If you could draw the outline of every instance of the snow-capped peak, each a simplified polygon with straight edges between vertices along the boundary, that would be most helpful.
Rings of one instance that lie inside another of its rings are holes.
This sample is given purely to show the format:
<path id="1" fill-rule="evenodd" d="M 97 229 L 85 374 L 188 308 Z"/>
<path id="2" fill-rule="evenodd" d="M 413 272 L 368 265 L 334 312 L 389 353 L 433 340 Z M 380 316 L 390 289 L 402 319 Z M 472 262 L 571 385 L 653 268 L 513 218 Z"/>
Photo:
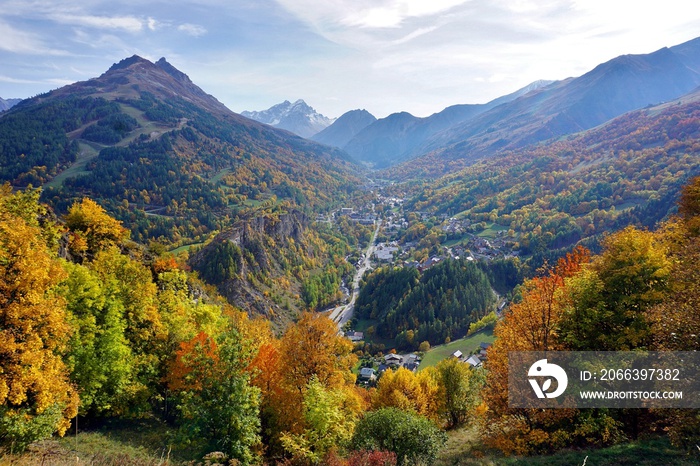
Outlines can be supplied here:
<path id="1" fill-rule="evenodd" d="M 306 103 L 302 98 L 292 103 L 287 100 L 262 111 L 245 111 L 240 114 L 246 117 L 266 124 L 293 132 L 303 137 L 309 137 L 317 133 L 331 124 L 334 120 L 326 117 L 316 111 Z"/>

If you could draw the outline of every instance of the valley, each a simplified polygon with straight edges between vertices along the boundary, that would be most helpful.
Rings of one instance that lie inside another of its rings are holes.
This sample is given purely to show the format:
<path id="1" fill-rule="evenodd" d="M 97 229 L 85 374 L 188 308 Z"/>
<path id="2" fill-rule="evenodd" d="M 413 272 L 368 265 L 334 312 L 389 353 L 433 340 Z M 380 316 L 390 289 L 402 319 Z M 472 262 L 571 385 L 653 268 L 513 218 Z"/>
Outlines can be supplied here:
<path id="1" fill-rule="evenodd" d="M 540 351 L 698 351 L 700 219 L 700 38 L 653 53 L 615 57 L 577 78 L 538 82 L 483 104 L 456 104 L 423 119 L 401 111 L 378 119 L 365 110 L 353 110 L 336 119 L 326 118 L 301 100 L 237 115 L 163 58 L 154 62 L 135 55 L 116 63 L 99 77 L 71 84 L 0 109 L 0 404 L 0 461 L 24 462 L 15 452 L 63 451 L 69 441 L 120 432 L 131 446 L 144 428 L 162 460 L 147 455 L 128 464 L 208 464 L 214 457 L 235 464 L 302 465 L 519 464 L 601 457 L 628 444 L 636 461 L 645 455 L 696 461 L 699 426 L 698 409 L 519 409 L 508 404 L 509 353 Z M 107 465 L 112 460 L 84 452 Z"/>

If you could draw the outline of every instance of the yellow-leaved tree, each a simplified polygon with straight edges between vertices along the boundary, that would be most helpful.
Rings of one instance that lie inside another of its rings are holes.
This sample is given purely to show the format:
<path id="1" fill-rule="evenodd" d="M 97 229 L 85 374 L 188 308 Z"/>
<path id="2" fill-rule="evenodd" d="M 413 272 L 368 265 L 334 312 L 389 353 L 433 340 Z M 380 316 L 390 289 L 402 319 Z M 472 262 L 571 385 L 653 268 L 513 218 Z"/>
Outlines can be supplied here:
<path id="1" fill-rule="evenodd" d="M 372 397 L 372 409 L 379 409 L 385 407 L 393 407 L 406 411 L 410 411 L 429 418 L 438 423 L 439 416 L 438 411 L 439 407 L 438 400 L 439 387 L 430 370 L 426 370 L 416 373 L 402 367 L 395 370 L 387 370 L 382 376 Z"/>
<path id="2" fill-rule="evenodd" d="M 54 253 L 49 249 L 41 227 L 26 212 L 19 212 L 16 208 L 26 200 L 26 193 L 12 194 L 9 186 L 0 189 L 0 446 L 7 446 L 11 449 L 21 449 L 34 440 L 50 436 L 54 432 L 65 433 L 77 411 L 78 397 L 68 380 L 68 372 L 61 358 L 71 331 L 66 319 L 65 302 L 53 291 L 65 274 Z"/>
<path id="3" fill-rule="evenodd" d="M 91 256 L 99 251 L 115 245 L 128 238 L 130 232 L 123 227 L 119 221 L 113 218 L 96 202 L 88 198 L 84 198 L 80 203 L 74 202 L 65 218 L 66 224 L 74 234 L 71 243 L 71 251 L 78 255 L 87 254 Z"/>

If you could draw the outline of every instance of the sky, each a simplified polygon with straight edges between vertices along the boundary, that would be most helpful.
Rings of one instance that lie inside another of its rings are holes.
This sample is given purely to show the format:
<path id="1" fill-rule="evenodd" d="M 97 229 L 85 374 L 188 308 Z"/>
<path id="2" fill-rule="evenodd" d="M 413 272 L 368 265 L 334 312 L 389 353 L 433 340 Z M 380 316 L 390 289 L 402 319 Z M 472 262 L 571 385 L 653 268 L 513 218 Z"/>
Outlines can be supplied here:
<path id="1" fill-rule="evenodd" d="M 453 104 L 484 103 L 541 79 L 556 80 L 581 75 L 617 55 L 647 53 L 700 36 L 700 2 L 692 0 L 203 0 L 194 1 L 154 0 L 0 0 L 0 98 L 25 98 L 102 74 L 114 63 L 135 54 L 153 61 L 163 57 L 233 111 L 262 110 L 283 101 L 301 99 L 331 119 L 353 109 L 364 108 L 379 118 L 404 110 L 422 118 Z"/>

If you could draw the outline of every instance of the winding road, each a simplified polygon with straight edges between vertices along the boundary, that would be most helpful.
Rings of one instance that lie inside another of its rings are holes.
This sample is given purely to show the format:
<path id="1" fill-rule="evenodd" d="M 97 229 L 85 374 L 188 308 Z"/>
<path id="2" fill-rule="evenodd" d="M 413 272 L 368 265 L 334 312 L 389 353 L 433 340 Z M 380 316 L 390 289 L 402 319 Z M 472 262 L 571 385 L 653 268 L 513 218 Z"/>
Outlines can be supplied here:
<path id="1" fill-rule="evenodd" d="M 377 224 L 368 246 L 365 252 L 364 258 L 353 279 L 352 289 L 350 301 L 347 304 L 339 306 L 331 310 L 329 316 L 332 320 L 338 324 L 339 329 L 352 318 L 355 302 L 359 293 L 359 287 L 360 281 L 365 272 L 371 268 L 370 259 L 376 248 L 376 239 L 381 226 L 381 220 L 377 220 Z"/>

